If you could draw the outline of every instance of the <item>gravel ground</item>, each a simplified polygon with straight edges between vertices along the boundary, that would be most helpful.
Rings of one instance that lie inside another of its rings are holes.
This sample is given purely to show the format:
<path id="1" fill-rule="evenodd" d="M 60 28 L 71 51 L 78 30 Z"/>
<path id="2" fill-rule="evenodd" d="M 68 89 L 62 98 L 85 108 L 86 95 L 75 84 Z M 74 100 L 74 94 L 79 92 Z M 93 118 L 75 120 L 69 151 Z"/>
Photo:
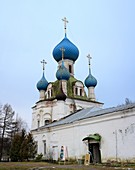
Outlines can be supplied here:
<path id="1" fill-rule="evenodd" d="M 73 165 L 75 166 L 71 165 L 66 165 L 60 166 L 56 165 L 58 166 L 51 166 L 53 167 L 47 166 L 49 167 L 42 167 L 38 169 L 40 170 L 41 169 L 45 169 L 49 170 L 54 169 L 62 169 L 63 170 L 63 169 L 67 170 L 65 169 L 69 170 L 73 169 L 74 170 L 78 169 L 79 170 L 79 169 L 82 170 L 104 170 L 104 168 L 98 168 L 87 166 L 88 167 L 84 166 L 77 166 Z M 35 170 L 39 170 L 37 169 L 32 169 Z M 105 169 L 107 170 L 106 167 Z"/>
<path id="2" fill-rule="evenodd" d="M 126 167 L 121 168 L 123 167 L 110 167 L 100 166 L 96 166 L 88 165 L 90 166 L 80 165 L 57 165 L 53 164 L 51 165 L 47 165 L 43 167 L 40 167 L 32 169 L 30 170 L 40 170 L 45 169 L 50 170 L 55 169 L 53 170 L 57 169 L 55 170 L 59 169 L 60 170 L 60 169 L 65 170 L 63 169 L 67 170 L 65 169 L 69 170 L 73 169 L 74 170 L 78 170 L 76 169 L 81 170 L 135 170 L 135 169 Z"/>

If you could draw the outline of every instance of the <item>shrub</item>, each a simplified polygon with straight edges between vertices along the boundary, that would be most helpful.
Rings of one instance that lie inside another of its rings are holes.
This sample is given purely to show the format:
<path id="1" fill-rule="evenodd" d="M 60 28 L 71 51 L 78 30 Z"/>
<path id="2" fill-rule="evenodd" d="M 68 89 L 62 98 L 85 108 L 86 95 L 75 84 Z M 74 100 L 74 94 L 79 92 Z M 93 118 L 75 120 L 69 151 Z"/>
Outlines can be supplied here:
<path id="1" fill-rule="evenodd" d="M 35 161 L 40 162 L 38 161 L 42 161 L 43 154 L 41 153 L 37 155 Z"/>

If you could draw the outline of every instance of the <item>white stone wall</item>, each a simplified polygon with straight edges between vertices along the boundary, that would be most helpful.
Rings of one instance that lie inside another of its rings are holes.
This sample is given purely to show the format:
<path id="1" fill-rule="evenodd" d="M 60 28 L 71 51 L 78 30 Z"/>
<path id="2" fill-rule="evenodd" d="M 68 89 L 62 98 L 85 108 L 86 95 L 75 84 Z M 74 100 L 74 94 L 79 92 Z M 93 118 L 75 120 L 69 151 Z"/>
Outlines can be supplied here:
<path id="1" fill-rule="evenodd" d="M 38 103 L 33 107 L 32 120 L 32 125 L 31 130 L 38 128 L 38 123 L 36 122 L 40 121 L 40 127 L 43 126 L 44 126 L 44 121 L 49 118 L 48 116 L 50 115 L 50 120 L 52 121 L 61 119 L 61 118 L 66 116 L 74 112 L 75 111 L 73 107 L 74 107 L 73 105 L 75 104 L 76 109 L 79 110 L 83 108 L 96 107 L 102 107 L 103 104 L 99 103 L 96 103 L 85 101 L 74 99 L 67 98 L 65 102 L 63 101 L 59 101 L 55 100 L 51 101 L 43 101 Z"/>
<path id="2" fill-rule="evenodd" d="M 67 125 L 56 126 L 45 130 L 40 132 L 33 132 L 34 138 L 35 136 L 37 141 L 38 140 L 39 147 L 38 152 L 39 153 L 43 152 L 42 137 L 44 134 L 46 137 L 47 144 L 47 148 L 48 154 L 52 149 L 53 151 L 53 146 L 57 146 L 57 154 L 59 157 L 61 145 L 62 146 L 66 146 L 68 151 L 68 156 L 74 158 L 79 158 L 86 154 L 87 152 L 87 145 L 81 140 L 85 137 L 90 134 L 98 133 L 102 136 L 100 145 L 101 155 L 102 162 L 109 160 L 113 160 L 124 161 L 128 160 L 131 161 L 135 161 L 135 110 L 130 110 L 126 112 L 120 111 L 122 112 L 117 112 L 95 117 L 80 121 Z M 54 134 L 55 138 L 52 138 Z"/>

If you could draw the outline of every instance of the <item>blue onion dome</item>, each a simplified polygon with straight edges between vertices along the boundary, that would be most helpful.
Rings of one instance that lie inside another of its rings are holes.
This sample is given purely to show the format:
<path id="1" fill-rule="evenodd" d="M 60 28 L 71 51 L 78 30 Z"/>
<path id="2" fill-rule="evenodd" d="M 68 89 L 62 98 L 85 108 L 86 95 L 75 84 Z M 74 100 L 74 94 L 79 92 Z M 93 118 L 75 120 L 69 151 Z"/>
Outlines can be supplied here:
<path id="1" fill-rule="evenodd" d="M 44 71 L 43 74 L 43 75 L 41 79 L 37 84 L 37 88 L 40 92 L 40 90 L 45 90 L 46 91 L 48 84 L 48 83 L 44 75 Z"/>
<path id="2" fill-rule="evenodd" d="M 64 65 L 64 63 L 62 60 L 62 64 L 59 68 L 56 73 L 56 78 L 59 80 L 69 80 L 70 76 L 70 74 L 68 70 Z"/>
<path id="3" fill-rule="evenodd" d="M 53 51 L 53 56 L 54 58 L 58 63 L 61 59 L 62 61 L 62 54 L 60 49 L 63 48 L 65 49 L 64 54 L 64 59 L 68 59 L 74 61 L 76 61 L 79 55 L 79 51 L 77 47 L 66 37 L 66 33 L 65 36 L 63 40 L 55 47 Z"/>
<path id="4" fill-rule="evenodd" d="M 97 81 L 95 77 L 93 77 L 90 73 L 87 78 L 85 80 L 85 85 L 87 88 L 90 87 L 95 87 L 97 85 Z"/>

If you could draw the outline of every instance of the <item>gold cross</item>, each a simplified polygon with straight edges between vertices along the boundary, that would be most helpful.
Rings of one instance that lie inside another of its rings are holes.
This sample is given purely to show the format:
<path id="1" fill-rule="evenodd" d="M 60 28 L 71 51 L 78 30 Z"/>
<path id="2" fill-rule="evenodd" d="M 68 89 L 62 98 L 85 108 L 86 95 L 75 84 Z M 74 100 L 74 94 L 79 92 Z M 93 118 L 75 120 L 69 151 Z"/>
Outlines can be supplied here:
<path id="1" fill-rule="evenodd" d="M 66 25 L 68 22 L 68 20 L 66 18 L 65 16 L 64 19 L 61 20 L 64 22 L 64 26 L 65 32 L 66 34 Z"/>
<path id="2" fill-rule="evenodd" d="M 62 51 L 62 61 L 64 58 L 64 53 L 65 49 L 63 47 L 59 49 Z"/>
<path id="3" fill-rule="evenodd" d="M 47 64 L 47 63 L 44 59 L 40 62 L 43 64 L 43 70 L 45 70 L 45 64 Z"/>

